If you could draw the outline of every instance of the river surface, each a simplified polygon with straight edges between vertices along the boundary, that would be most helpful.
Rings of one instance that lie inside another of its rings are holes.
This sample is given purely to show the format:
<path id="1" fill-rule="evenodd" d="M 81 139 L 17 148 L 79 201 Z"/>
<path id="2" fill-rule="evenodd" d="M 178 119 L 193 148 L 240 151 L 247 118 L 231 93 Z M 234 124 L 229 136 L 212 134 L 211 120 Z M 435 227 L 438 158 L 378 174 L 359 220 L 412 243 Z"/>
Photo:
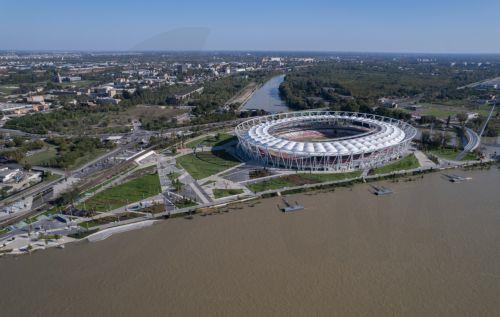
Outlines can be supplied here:
<path id="1" fill-rule="evenodd" d="M 289 110 L 285 103 L 281 98 L 279 92 L 279 88 L 280 84 L 284 81 L 285 75 L 281 75 L 274 77 L 268 81 L 261 87 L 257 90 L 244 106 L 243 109 L 251 110 L 252 109 L 261 109 L 271 113 L 285 112 Z"/>
<path id="2" fill-rule="evenodd" d="M 370 185 L 362 184 L 329 192 L 297 194 L 288 198 L 306 205 L 305 210 L 285 215 L 277 210 L 280 198 L 266 199 L 255 205 L 212 216 L 195 216 L 193 220 L 179 218 L 161 222 L 149 228 L 117 235 L 96 243 L 83 242 L 70 245 L 63 250 L 53 249 L 14 258 L 0 258 L 0 305 L 3 316 L 318 316 L 500 316 L 500 170 L 495 167 L 487 171 L 452 171 L 457 174 L 471 176 L 472 180 L 455 184 L 448 182 L 438 172 L 413 182 L 382 183 L 394 190 L 394 195 L 377 197 L 369 193 Z"/>

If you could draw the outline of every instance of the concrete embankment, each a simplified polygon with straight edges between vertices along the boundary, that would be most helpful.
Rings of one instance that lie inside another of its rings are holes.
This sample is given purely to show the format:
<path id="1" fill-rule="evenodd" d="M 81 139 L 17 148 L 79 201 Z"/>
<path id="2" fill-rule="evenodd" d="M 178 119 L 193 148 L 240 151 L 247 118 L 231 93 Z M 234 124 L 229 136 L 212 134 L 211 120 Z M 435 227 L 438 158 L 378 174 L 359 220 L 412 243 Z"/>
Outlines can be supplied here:
<path id="1" fill-rule="evenodd" d="M 90 242 L 94 242 L 101 241 L 115 234 L 143 228 L 151 226 L 155 221 L 153 220 L 146 220 L 148 221 L 143 221 L 115 227 L 109 228 L 90 235 L 86 238 Z"/>

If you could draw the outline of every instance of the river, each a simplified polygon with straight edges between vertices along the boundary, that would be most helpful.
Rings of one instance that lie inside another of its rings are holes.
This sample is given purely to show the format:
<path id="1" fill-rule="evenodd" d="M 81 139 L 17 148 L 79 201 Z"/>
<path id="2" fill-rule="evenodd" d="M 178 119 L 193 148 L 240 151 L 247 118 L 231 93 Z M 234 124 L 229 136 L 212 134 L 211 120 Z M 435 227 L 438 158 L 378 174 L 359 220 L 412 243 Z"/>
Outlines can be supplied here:
<path id="1" fill-rule="evenodd" d="M 243 108 L 247 110 L 256 109 L 261 109 L 271 113 L 285 112 L 289 110 L 285 103 L 281 98 L 279 92 L 279 88 L 280 84 L 284 81 L 285 75 L 280 75 L 274 77 L 268 81 L 254 93 L 250 99 L 246 103 Z"/>
<path id="2" fill-rule="evenodd" d="M 378 197 L 369 193 L 369 184 L 362 184 L 329 192 L 297 194 L 288 199 L 306 205 L 305 210 L 285 215 L 277 210 L 280 198 L 263 199 L 258 204 L 211 216 L 196 216 L 191 220 L 179 218 L 161 222 L 149 228 L 117 235 L 97 243 L 82 242 L 70 245 L 63 250 L 53 249 L 15 258 L 0 258 L 0 307 L 4 316 L 253 316 L 273 315 L 283 316 L 497 316 L 500 309 L 500 170 L 494 167 L 489 170 L 468 172 L 452 171 L 458 174 L 470 176 L 472 180 L 455 184 L 447 182 L 440 173 L 429 174 L 415 181 L 382 182 L 395 191 L 393 195 Z"/>

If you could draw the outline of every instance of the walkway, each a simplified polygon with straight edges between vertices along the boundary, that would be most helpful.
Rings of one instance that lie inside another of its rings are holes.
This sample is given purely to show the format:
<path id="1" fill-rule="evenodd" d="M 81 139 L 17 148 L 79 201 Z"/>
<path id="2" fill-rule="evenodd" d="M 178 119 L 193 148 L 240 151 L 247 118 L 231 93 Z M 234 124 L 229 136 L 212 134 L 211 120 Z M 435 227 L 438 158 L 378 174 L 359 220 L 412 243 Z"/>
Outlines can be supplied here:
<path id="1" fill-rule="evenodd" d="M 422 151 L 415 151 L 414 154 L 418 161 L 421 167 L 426 169 L 431 168 L 436 168 L 437 166 L 434 162 L 427 157 Z"/>

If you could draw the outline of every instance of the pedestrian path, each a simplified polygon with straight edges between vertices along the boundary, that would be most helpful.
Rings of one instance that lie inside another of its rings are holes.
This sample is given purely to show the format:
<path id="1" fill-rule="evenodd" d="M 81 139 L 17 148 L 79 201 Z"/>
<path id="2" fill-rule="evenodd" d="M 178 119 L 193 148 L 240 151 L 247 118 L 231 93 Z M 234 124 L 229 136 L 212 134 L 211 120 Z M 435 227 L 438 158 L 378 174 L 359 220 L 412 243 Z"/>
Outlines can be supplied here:
<path id="1" fill-rule="evenodd" d="M 414 153 L 421 167 L 426 168 L 435 168 L 437 167 L 436 163 L 435 163 L 431 160 L 421 151 L 415 151 Z"/>

